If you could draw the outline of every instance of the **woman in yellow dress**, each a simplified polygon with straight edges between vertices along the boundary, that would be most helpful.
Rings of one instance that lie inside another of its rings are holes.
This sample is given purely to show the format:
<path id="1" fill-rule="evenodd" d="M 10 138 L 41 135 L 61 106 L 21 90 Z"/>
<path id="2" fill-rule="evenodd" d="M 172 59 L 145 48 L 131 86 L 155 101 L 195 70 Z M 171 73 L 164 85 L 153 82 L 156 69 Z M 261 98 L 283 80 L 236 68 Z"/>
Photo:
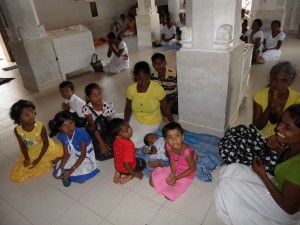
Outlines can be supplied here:
<path id="1" fill-rule="evenodd" d="M 14 132 L 17 138 L 21 148 L 22 154 L 19 161 L 15 164 L 11 171 L 10 175 L 10 179 L 18 183 L 24 182 L 25 181 L 32 177 L 36 177 L 52 170 L 52 161 L 58 157 L 62 157 L 63 151 L 61 144 L 55 144 L 52 139 L 48 137 L 47 132 L 45 128 L 41 122 L 35 120 L 35 106 L 32 102 L 25 100 L 20 100 L 13 105 L 10 110 L 10 116 L 11 118 L 17 126 L 15 127 Z"/>

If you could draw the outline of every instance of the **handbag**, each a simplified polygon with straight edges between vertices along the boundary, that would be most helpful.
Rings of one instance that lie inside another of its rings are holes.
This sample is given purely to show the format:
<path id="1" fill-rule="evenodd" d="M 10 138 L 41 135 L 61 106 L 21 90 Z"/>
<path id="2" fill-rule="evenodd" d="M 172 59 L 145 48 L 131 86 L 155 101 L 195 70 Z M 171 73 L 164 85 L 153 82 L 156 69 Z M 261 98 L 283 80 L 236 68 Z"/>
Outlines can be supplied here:
<path id="1" fill-rule="evenodd" d="M 108 120 L 105 116 L 101 115 L 97 115 L 93 108 L 87 105 L 86 105 L 96 117 L 95 121 L 94 122 L 94 129 L 88 124 L 87 123 L 86 130 L 89 134 L 93 140 L 93 142 L 95 153 L 96 160 L 103 161 L 114 157 L 113 144 L 115 138 L 112 134 L 111 136 L 110 130 L 108 125 L 109 121 Z M 103 140 L 108 146 L 111 150 L 109 154 L 107 155 L 102 154 L 101 151 L 100 145 L 96 138 L 94 132 L 97 131 Z"/>
<path id="2" fill-rule="evenodd" d="M 95 52 L 92 57 L 90 65 L 92 66 L 95 72 L 103 72 L 103 64 L 102 60 L 99 59 L 97 54 Z"/>

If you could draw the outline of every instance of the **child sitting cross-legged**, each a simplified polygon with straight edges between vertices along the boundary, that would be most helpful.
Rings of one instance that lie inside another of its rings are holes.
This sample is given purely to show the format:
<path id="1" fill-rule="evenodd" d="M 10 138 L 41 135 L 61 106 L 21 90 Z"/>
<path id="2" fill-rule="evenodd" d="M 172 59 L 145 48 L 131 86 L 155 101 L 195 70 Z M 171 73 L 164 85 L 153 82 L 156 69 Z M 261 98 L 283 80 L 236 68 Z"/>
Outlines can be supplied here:
<path id="1" fill-rule="evenodd" d="M 151 148 L 145 149 L 142 152 L 145 154 L 149 154 L 150 159 L 152 159 L 148 162 L 148 166 L 153 168 L 160 167 L 168 166 L 169 164 L 169 160 L 165 152 L 165 141 L 163 137 L 159 137 L 153 133 L 148 133 L 144 138 L 144 142 L 146 146 L 148 146 Z"/>
<path id="2" fill-rule="evenodd" d="M 62 159 L 55 165 L 53 173 L 54 177 L 58 179 L 60 178 L 67 179 L 69 178 L 71 182 L 83 183 L 97 175 L 100 171 L 97 168 L 94 150 L 92 140 L 91 138 L 85 129 L 75 127 L 75 122 L 73 117 L 71 113 L 67 111 L 63 111 L 56 114 L 53 120 L 49 120 L 49 127 L 51 131 L 52 137 L 58 133 L 58 138 L 61 142 L 63 146 L 64 152 Z M 63 168 L 64 172 L 60 172 Z"/>
<path id="3" fill-rule="evenodd" d="M 172 122 L 165 125 L 162 130 L 163 135 L 167 142 L 166 146 L 166 150 L 169 157 L 170 162 L 170 166 L 161 168 L 162 167 L 155 168 L 151 175 L 151 177 L 149 182 L 152 187 L 154 187 L 157 193 L 165 196 L 168 200 L 173 201 L 175 200 L 188 189 L 189 186 L 192 182 L 195 177 L 196 173 L 196 157 L 194 149 L 183 142 L 184 138 L 184 131 L 180 124 Z"/>
<path id="4" fill-rule="evenodd" d="M 135 158 L 135 148 L 133 143 L 130 139 L 132 135 L 132 129 L 127 121 L 119 118 L 115 118 L 110 121 L 109 126 L 112 133 L 115 137 L 115 140 L 113 144 L 114 154 L 115 175 L 113 179 L 114 183 L 124 184 L 131 180 L 132 178 L 136 177 L 141 180 L 143 177 L 141 171 L 145 168 L 146 164 L 141 158 Z"/>

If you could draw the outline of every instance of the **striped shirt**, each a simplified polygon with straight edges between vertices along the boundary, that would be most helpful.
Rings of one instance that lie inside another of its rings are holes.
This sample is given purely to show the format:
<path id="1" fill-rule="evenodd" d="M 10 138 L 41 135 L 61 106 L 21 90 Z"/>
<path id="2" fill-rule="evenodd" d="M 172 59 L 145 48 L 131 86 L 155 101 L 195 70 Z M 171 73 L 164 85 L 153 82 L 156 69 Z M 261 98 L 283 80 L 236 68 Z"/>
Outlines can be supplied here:
<path id="1" fill-rule="evenodd" d="M 173 95 L 171 96 L 177 97 L 177 76 L 176 71 L 174 71 L 166 66 L 166 72 L 165 77 L 162 81 L 159 77 L 157 71 L 152 72 L 150 79 L 156 82 L 162 86 L 168 96 Z"/>

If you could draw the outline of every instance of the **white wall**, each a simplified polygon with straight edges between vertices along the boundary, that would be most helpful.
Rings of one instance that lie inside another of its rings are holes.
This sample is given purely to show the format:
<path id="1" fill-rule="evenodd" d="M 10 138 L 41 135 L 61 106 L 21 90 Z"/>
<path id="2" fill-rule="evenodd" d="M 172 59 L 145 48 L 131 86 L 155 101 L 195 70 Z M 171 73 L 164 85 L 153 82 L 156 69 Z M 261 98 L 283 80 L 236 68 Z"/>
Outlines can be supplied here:
<path id="1" fill-rule="evenodd" d="M 293 9 L 291 16 L 289 27 L 289 30 L 292 31 L 297 31 L 300 24 L 300 1 L 296 0 L 294 4 Z"/>
<path id="2" fill-rule="evenodd" d="M 69 26 L 78 24 L 82 24 L 86 26 L 91 29 L 94 37 L 99 37 L 103 36 L 105 37 L 108 32 L 111 31 L 113 22 L 118 18 L 121 13 L 123 13 L 127 15 L 129 8 L 137 2 L 136 0 L 95 0 L 97 7 L 98 13 L 98 17 L 92 17 L 89 2 L 81 2 L 74 0 L 34 0 L 35 5 L 39 20 L 41 24 L 44 24 L 47 31 L 62 28 Z"/>

